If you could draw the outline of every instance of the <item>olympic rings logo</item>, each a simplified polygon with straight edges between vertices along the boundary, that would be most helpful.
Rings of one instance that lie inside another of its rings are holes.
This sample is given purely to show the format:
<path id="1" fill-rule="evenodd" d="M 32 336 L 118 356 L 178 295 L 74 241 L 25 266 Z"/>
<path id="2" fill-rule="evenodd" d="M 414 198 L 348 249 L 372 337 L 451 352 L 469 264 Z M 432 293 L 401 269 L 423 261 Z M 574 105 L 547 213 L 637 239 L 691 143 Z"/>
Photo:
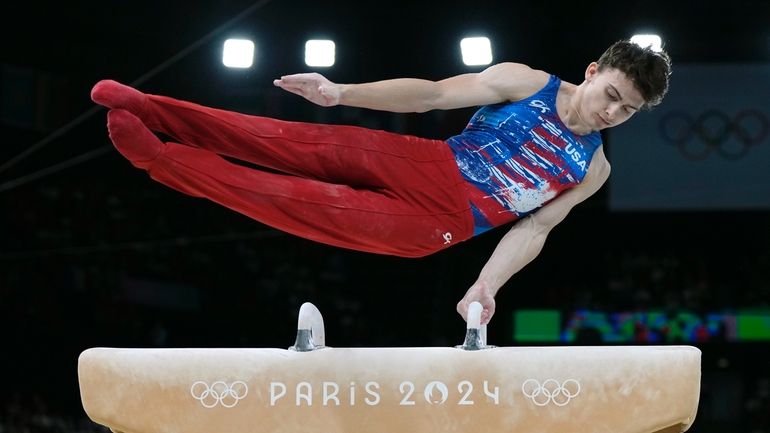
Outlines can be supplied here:
<path id="1" fill-rule="evenodd" d="M 225 381 L 220 381 L 214 382 L 210 387 L 206 382 L 198 381 L 192 385 L 190 391 L 193 398 L 199 401 L 206 408 L 212 408 L 220 404 L 226 408 L 232 408 L 242 399 L 248 394 L 248 385 L 242 381 L 236 381 L 228 385 Z"/>
<path id="2" fill-rule="evenodd" d="M 580 383 L 574 379 L 568 379 L 561 383 L 553 379 L 548 379 L 542 383 L 534 379 L 529 379 L 522 384 L 522 392 L 526 397 L 530 398 L 535 405 L 540 406 L 545 406 L 551 403 L 561 407 L 566 405 L 574 398 L 578 396 L 581 390 Z"/>
<path id="3" fill-rule="evenodd" d="M 659 123 L 659 133 L 668 144 L 675 145 L 688 160 L 699 161 L 708 158 L 712 152 L 716 151 L 722 158 L 730 160 L 740 159 L 748 153 L 751 148 L 765 141 L 770 131 L 770 122 L 764 112 L 754 109 L 743 110 L 731 118 L 727 113 L 712 109 L 704 112 L 694 118 L 684 111 L 672 111 L 663 116 Z"/>

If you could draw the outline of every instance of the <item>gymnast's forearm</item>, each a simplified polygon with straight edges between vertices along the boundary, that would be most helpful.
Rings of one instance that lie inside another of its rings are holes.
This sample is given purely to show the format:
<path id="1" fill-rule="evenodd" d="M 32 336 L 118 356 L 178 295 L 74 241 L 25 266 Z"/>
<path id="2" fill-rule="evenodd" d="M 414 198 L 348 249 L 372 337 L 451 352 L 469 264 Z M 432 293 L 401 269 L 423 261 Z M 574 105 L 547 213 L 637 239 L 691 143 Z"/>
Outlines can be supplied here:
<path id="1" fill-rule="evenodd" d="M 427 80 L 411 78 L 401 78 L 375 82 L 358 84 L 340 84 L 340 105 L 401 113 L 424 112 L 431 110 L 438 95 L 438 87 L 435 82 Z"/>
<path id="2" fill-rule="evenodd" d="M 475 285 L 480 285 L 486 288 L 494 296 L 511 277 L 534 259 L 542 250 L 549 230 L 542 226 L 538 225 L 532 217 L 526 217 L 516 223 L 508 233 L 501 239 L 490 258 L 482 269 Z"/>

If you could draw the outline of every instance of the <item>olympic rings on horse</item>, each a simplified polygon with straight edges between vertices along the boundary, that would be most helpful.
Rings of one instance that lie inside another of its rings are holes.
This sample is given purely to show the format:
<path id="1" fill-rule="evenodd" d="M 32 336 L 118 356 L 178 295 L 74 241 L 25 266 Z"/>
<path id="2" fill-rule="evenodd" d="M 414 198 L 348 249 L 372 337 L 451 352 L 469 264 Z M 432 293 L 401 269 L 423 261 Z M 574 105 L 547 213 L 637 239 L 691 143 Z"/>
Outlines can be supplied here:
<path id="1" fill-rule="evenodd" d="M 236 381 L 230 384 L 223 381 L 218 381 L 209 386 L 206 382 L 198 381 L 191 386 L 190 391 L 192 397 L 201 402 L 202 405 L 207 408 L 212 408 L 220 404 L 226 408 L 232 408 L 242 399 L 248 394 L 248 387 L 246 383 L 242 381 Z"/>
<path id="2" fill-rule="evenodd" d="M 574 379 L 568 379 L 561 383 L 554 379 L 548 379 L 541 384 L 538 380 L 533 379 L 529 379 L 522 384 L 522 392 L 526 397 L 530 398 L 535 405 L 540 406 L 545 406 L 550 403 L 560 406 L 564 406 L 570 402 L 572 398 L 577 397 L 581 390 L 580 383 Z M 575 384 L 571 387 L 568 387 L 569 384 Z"/>

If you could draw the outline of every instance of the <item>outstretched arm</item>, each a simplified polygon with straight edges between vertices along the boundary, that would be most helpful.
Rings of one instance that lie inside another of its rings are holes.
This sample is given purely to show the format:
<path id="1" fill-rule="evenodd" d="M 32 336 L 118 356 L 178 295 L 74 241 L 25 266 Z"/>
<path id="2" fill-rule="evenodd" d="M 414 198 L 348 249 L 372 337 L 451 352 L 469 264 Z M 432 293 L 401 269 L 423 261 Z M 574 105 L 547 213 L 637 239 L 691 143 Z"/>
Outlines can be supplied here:
<path id="1" fill-rule="evenodd" d="M 526 65 L 514 63 L 502 63 L 490 67 L 479 73 L 468 73 L 437 81 L 412 78 L 403 78 L 358 84 L 339 84 L 332 82 L 320 74 L 314 73 L 288 75 L 274 81 L 274 85 L 304 97 L 312 102 L 322 106 L 342 105 L 394 112 L 424 112 L 436 109 L 450 109 L 484 105 L 525 98 L 544 86 L 549 76 L 545 72 L 532 69 Z"/>
<path id="2" fill-rule="evenodd" d="M 495 312 L 494 297 L 499 290 L 512 276 L 535 258 L 540 253 L 550 230 L 563 220 L 572 208 L 596 192 L 609 176 L 610 167 L 600 147 L 596 152 L 585 179 L 580 185 L 564 193 L 533 214 L 518 221 L 502 239 L 481 271 L 477 281 L 472 285 L 463 298 L 457 305 L 457 311 L 466 320 L 470 302 L 477 301 L 483 305 L 482 324 L 488 323 Z"/>

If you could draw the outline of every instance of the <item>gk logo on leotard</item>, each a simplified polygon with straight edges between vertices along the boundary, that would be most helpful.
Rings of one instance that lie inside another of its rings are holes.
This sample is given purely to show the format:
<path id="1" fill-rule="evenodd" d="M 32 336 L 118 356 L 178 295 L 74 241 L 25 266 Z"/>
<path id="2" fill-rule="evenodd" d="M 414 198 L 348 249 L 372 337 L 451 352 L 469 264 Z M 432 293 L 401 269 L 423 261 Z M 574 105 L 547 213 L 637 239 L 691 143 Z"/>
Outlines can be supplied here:
<path id="1" fill-rule="evenodd" d="M 447 232 L 442 235 L 445 242 L 444 243 L 445 245 L 451 243 L 452 239 L 452 235 L 451 232 Z"/>
<path id="2" fill-rule="evenodd" d="M 543 101 L 539 100 L 532 100 L 529 104 L 529 106 L 540 109 L 540 112 L 543 113 L 550 111 L 550 108 Z"/>

